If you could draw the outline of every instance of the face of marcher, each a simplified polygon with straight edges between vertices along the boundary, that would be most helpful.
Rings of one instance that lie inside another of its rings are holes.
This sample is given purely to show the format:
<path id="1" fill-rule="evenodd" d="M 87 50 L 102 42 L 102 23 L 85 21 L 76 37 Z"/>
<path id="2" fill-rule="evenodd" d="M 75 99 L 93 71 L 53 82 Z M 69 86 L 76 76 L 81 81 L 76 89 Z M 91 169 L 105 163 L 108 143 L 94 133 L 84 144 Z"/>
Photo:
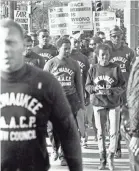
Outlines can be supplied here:
<path id="1" fill-rule="evenodd" d="M 39 44 L 44 46 L 49 44 L 50 38 L 49 34 L 46 32 L 40 32 L 38 38 Z"/>
<path id="2" fill-rule="evenodd" d="M 19 31 L 16 27 L 6 28 L 0 27 L 0 53 L 1 51 L 0 60 L 0 69 L 1 71 L 10 73 L 15 71 L 21 68 L 24 64 L 24 59 L 23 55 L 24 49 L 24 42 Z"/>
<path id="3" fill-rule="evenodd" d="M 62 45 L 59 49 L 59 55 L 64 58 L 68 58 L 70 54 L 71 48 L 71 44 L 69 43 L 66 43 L 62 44 Z"/>
<path id="4" fill-rule="evenodd" d="M 85 48 L 89 46 L 89 41 L 85 40 L 82 40 L 82 46 Z"/>
<path id="5" fill-rule="evenodd" d="M 101 34 L 99 36 L 103 41 L 104 43 L 106 39 L 105 35 Z"/>
<path id="6" fill-rule="evenodd" d="M 69 41 L 71 41 L 71 50 L 79 50 L 80 48 L 80 41 L 76 39 L 73 38 Z"/>
<path id="7" fill-rule="evenodd" d="M 89 47 L 90 49 L 91 47 L 94 51 L 96 49 L 96 45 L 98 45 L 93 41 L 95 40 L 90 40 Z"/>
<path id="8" fill-rule="evenodd" d="M 121 42 L 122 38 L 122 34 L 116 33 L 118 34 L 115 34 L 111 35 L 111 40 L 114 45 L 119 45 Z"/>
<path id="9" fill-rule="evenodd" d="M 98 58 L 99 64 L 102 66 L 107 66 L 109 63 L 110 55 L 109 50 L 104 50 L 100 49 L 99 51 Z"/>
<path id="10" fill-rule="evenodd" d="M 38 40 L 36 36 L 31 36 L 32 42 L 32 47 L 36 46 L 38 44 Z"/>
<path id="11" fill-rule="evenodd" d="M 31 42 L 27 42 L 25 39 L 25 49 L 24 53 L 25 57 L 26 55 L 31 53 L 32 46 L 32 42 L 30 41 Z"/>

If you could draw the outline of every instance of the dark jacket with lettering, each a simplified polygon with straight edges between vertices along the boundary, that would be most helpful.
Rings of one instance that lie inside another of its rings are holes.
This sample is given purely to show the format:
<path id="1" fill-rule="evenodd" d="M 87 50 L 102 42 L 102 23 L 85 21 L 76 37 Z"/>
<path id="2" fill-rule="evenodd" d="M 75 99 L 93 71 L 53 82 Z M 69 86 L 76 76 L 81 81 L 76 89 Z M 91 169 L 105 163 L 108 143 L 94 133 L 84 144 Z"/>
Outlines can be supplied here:
<path id="1" fill-rule="evenodd" d="M 37 54 L 31 51 L 30 53 L 25 56 L 25 63 L 30 64 L 28 65 L 36 66 L 42 69 L 43 69 L 45 62 L 44 58 Z"/>
<path id="2" fill-rule="evenodd" d="M 125 89 L 125 81 L 122 74 L 119 66 L 115 64 L 109 63 L 109 65 L 107 66 L 102 66 L 98 64 L 96 64 L 89 69 L 89 71 L 86 83 L 86 89 L 90 94 L 90 99 L 93 105 L 95 106 L 99 106 L 109 108 L 114 108 L 120 105 L 121 101 L 120 102 L 120 97 L 121 93 L 123 93 Z M 97 86 L 97 91 L 96 89 Z"/>
<path id="3" fill-rule="evenodd" d="M 110 62 L 118 64 L 120 67 L 126 82 L 128 82 L 128 80 L 131 68 L 132 62 L 135 57 L 134 52 L 133 50 L 126 46 L 122 45 L 119 49 L 116 49 L 112 48 L 112 50 Z"/>
<path id="4" fill-rule="evenodd" d="M 49 45 L 48 47 L 40 48 L 39 45 L 35 46 L 32 50 L 39 55 L 43 57 L 44 57 L 45 61 L 45 63 L 49 60 L 56 56 L 58 53 L 56 47 L 50 44 Z"/>
<path id="5" fill-rule="evenodd" d="M 66 95 L 70 95 L 76 93 L 77 91 L 76 92 L 76 87 L 75 83 L 76 81 L 75 79 L 77 74 L 80 74 L 80 69 L 78 63 L 74 60 L 70 58 L 65 58 L 67 59 L 60 60 L 56 57 L 54 57 L 54 58 L 48 61 L 45 65 L 44 70 L 45 70 L 53 74 L 60 83 L 62 86 L 66 94 Z M 80 77 L 80 76 L 81 75 L 77 76 Z"/>
<path id="6" fill-rule="evenodd" d="M 56 79 L 50 74 L 46 72 L 42 71 L 38 68 L 28 65 L 24 65 L 24 67 L 17 71 L 13 73 L 9 74 L 1 72 L 1 83 L 0 106 L 1 111 L 0 122 L 0 129 L 1 151 L 1 170 L 14 171 L 18 170 L 23 171 L 45 171 L 49 169 L 49 161 L 48 154 L 46 148 L 45 138 L 46 132 L 46 126 L 49 119 L 52 122 L 55 130 L 57 130 L 64 152 L 66 158 L 69 165 L 70 171 L 82 171 L 82 165 L 80 143 L 77 128 L 70 108 L 66 98 L 60 85 Z"/>

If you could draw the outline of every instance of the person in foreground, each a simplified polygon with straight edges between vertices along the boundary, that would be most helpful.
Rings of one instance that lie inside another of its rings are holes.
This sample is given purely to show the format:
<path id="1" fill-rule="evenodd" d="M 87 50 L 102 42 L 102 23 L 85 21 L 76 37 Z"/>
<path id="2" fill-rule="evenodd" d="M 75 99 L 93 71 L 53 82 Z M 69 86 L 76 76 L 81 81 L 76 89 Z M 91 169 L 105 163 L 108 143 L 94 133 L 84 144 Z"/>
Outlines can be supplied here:
<path id="1" fill-rule="evenodd" d="M 128 137 L 129 137 L 126 142 L 129 150 L 129 154 L 130 160 L 131 171 L 138 171 L 139 169 L 139 92 L 138 88 L 139 82 L 139 61 L 137 58 L 134 63 L 132 67 L 128 82 L 127 93 L 127 99 L 129 115 L 129 128 L 130 128 L 128 132 Z"/>
<path id="2" fill-rule="evenodd" d="M 24 37 L 22 29 L 19 24 L 10 19 L 4 19 L 0 21 L 0 35 L 1 39 L 0 41 L 1 57 L 0 61 L 1 81 L 0 108 L 1 108 L 0 125 L 1 158 L 1 171 L 46 171 L 50 168 L 48 153 L 46 149 L 45 139 L 46 133 L 46 126 L 49 119 L 51 121 L 59 136 L 67 163 L 70 171 L 82 171 L 82 160 L 81 155 L 80 140 L 76 124 L 68 102 L 58 81 L 49 73 L 45 72 L 38 68 L 24 63 L 24 59 L 23 55 L 24 49 Z"/>
<path id="3" fill-rule="evenodd" d="M 106 44 L 101 44 L 96 48 L 96 52 L 98 59 L 98 64 L 96 64 L 89 69 L 89 71 L 86 83 L 86 89 L 90 94 L 90 99 L 93 106 L 95 121 L 96 126 L 97 130 L 98 141 L 98 145 L 100 156 L 100 165 L 99 170 L 104 170 L 106 166 L 106 156 L 105 135 L 105 130 L 107 118 L 107 114 L 109 116 L 110 124 L 110 143 L 108 153 L 108 159 L 107 157 L 109 170 L 113 171 L 114 169 L 114 154 L 117 147 L 117 140 L 119 135 L 119 131 L 120 109 L 120 102 L 121 104 L 120 97 L 123 92 L 124 92 L 125 88 L 125 81 L 119 66 L 115 64 L 109 62 L 110 58 L 110 51 L 111 53 L 109 46 L 105 45 Z"/>

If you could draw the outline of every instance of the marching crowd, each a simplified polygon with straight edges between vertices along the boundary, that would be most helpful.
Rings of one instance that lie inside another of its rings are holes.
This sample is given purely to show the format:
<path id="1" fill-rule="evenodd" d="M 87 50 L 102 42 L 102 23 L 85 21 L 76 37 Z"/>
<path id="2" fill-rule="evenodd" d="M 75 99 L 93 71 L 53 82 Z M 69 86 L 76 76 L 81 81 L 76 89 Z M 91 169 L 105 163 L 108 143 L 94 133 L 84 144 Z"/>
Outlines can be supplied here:
<path id="1" fill-rule="evenodd" d="M 114 171 L 114 158 L 121 158 L 121 138 L 124 137 L 128 147 L 131 167 L 131 171 L 137 171 L 139 167 L 138 152 L 139 154 L 139 126 L 138 109 L 139 105 L 138 92 L 138 66 L 139 46 L 132 50 L 123 39 L 123 31 L 117 26 L 113 26 L 110 31 L 110 40 L 106 40 L 105 33 L 101 31 L 89 37 L 83 37 L 80 32 L 74 33 L 71 35 L 58 36 L 53 38 L 49 35 L 49 31 L 45 29 L 41 29 L 35 33 L 33 32 L 24 35 L 21 27 L 15 22 L 9 19 L 5 19 L 0 22 L 0 38 L 1 60 L 0 64 L 1 76 L 1 87 L 0 104 L 1 108 L 0 127 L 1 153 L 1 171 L 36 171 L 40 170 L 45 171 L 49 169 L 49 158 L 46 150 L 47 144 L 45 140 L 47 135 L 50 139 L 53 150 L 52 156 L 54 160 L 60 159 L 62 167 L 68 165 L 71 171 L 82 171 L 82 165 L 81 146 L 86 147 L 88 138 L 87 131 L 88 127 L 93 127 L 95 138 L 94 140 L 98 142 L 98 147 L 100 158 L 100 163 L 99 170 L 105 170 L 107 162 L 109 170 Z M 109 148 L 107 150 L 105 145 L 106 133 L 109 135 Z"/>

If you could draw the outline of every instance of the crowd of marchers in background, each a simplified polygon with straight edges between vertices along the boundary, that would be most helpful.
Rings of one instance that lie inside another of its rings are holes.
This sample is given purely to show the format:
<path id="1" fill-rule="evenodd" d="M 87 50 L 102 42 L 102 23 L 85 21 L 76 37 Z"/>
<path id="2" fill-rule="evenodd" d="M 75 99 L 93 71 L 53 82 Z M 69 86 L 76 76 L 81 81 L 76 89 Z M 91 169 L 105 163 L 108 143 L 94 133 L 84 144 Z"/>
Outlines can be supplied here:
<path id="1" fill-rule="evenodd" d="M 138 83 L 138 66 L 139 46 L 136 47 L 134 52 L 123 39 L 123 32 L 117 25 L 110 29 L 110 40 L 106 39 L 105 33 L 101 31 L 90 37 L 84 38 L 79 31 L 69 35 L 51 37 L 48 30 L 44 29 L 37 30 L 37 33 L 29 33 L 25 36 L 20 26 L 14 21 L 8 19 L 0 22 L 0 32 L 1 38 L 0 45 L 2 54 L 0 67 L 2 83 L 2 92 L 0 98 L 2 111 L 1 109 L 0 127 L 2 151 L 1 164 L 2 171 L 28 171 L 49 170 L 49 159 L 46 147 L 45 136 L 49 137 L 51 142 L 53 151 L 51 155 L 54 161 L 59 158 L 61 162 L 61 166 L 69 166 L 70 171 L 82 171 L 82 167 L 81 148 L 87 148 L 88 142 L 88 129 L 93 128 L 94 134 L 94 141 L 97 141 L 100 160 L 99 170 L 104 170 L 107 164 L 110 171 L 115 170 L 114 158 L 122 158 L 121 145 L 121 139 L 125 139 L 129 152 L 131 171 L 139 171 L 139 161 L 138 157 L 139 151 L 139 127 L 138 110 L 139 106 Z M 106 136 L 108 136 L 109 142 L 109 146 L 106 150 Z M 8 132 L 11 136 L 6 136 Z M 10 100 L 7 103 L 6 98 Z"/>
<path id="2" fill-rule="evenodd" d="M 126 95 L 126 89 L 131 68 L 133 64 L 139 55 L 139 48 L 138 46 L 133 50 L 129 48 L 127 43 L 122 39 L 124 33 L 117 25 L 110 30 L 110 40 L 107 40 L 104 32 L 100 31 L 89 37 L 83 37 L 80 32 L 69 35 L 50 37 L 48 30 L 44 29 L 40 30 L 36 33 L 32 32 L 25 36 L 25 43 L 26 47 L 25 58 L 26 62 L 32 65 L 35 65 L 55 75 L 60 80 L 59 76 L 56 73 L 56 69 L 60 65 L 64 66 L 63 62 L 64 56 L 71 56 L 70 62 L 66 60 L 67 64 L 78 70 L 78 66 L 76 66 L 72 60 L 73 59 L 79 63 L 81 73 L 83 90 L 83 97 L 81 97 L 80 89 L 77 84 L 78 78 L 74 78 L 76 90 L 70 91 L 65 88 L 66 94 L 76 120 L 78 128 L 80 124 L 77 118 L 77 113 L 79 112 L 80 106 L 76 105 L 79 97 L 82 105 L 82 109 L 84 109 L 83 104 L 83 99 L 84 97 L 86 111 L 84 121 L 84 135 L 81 136 L 81 145 L 86 148 L 87 144 L 87 127 L 93 127 L 95 136 L 94 140 L 98 141 L 98 145 L 100 156 L 100 170 L 105 169 L 106 163 L 108 162 L 110 171 L 114 169 L 114 158 L 122 158 L 121 149 L 121 139 L 122 137 L 120 127 L 123 123 L 125 128 L 128 124 L 128 109 Z M 61 160 L 61 165 L 67 165 L 62 149 L 59 154 L 60 142 L 52 125 L 48 127 L 49 136 L 53 146 L 53 153 L 52 155 L 55 161 L 59 157 Z M 106 154 L 105 139 L 105 132 L 107 132 L 109 136 L 109 142 L 110 140 L 108 158 Z M 66 55 L 61 56 L 64 50 Z"/>

